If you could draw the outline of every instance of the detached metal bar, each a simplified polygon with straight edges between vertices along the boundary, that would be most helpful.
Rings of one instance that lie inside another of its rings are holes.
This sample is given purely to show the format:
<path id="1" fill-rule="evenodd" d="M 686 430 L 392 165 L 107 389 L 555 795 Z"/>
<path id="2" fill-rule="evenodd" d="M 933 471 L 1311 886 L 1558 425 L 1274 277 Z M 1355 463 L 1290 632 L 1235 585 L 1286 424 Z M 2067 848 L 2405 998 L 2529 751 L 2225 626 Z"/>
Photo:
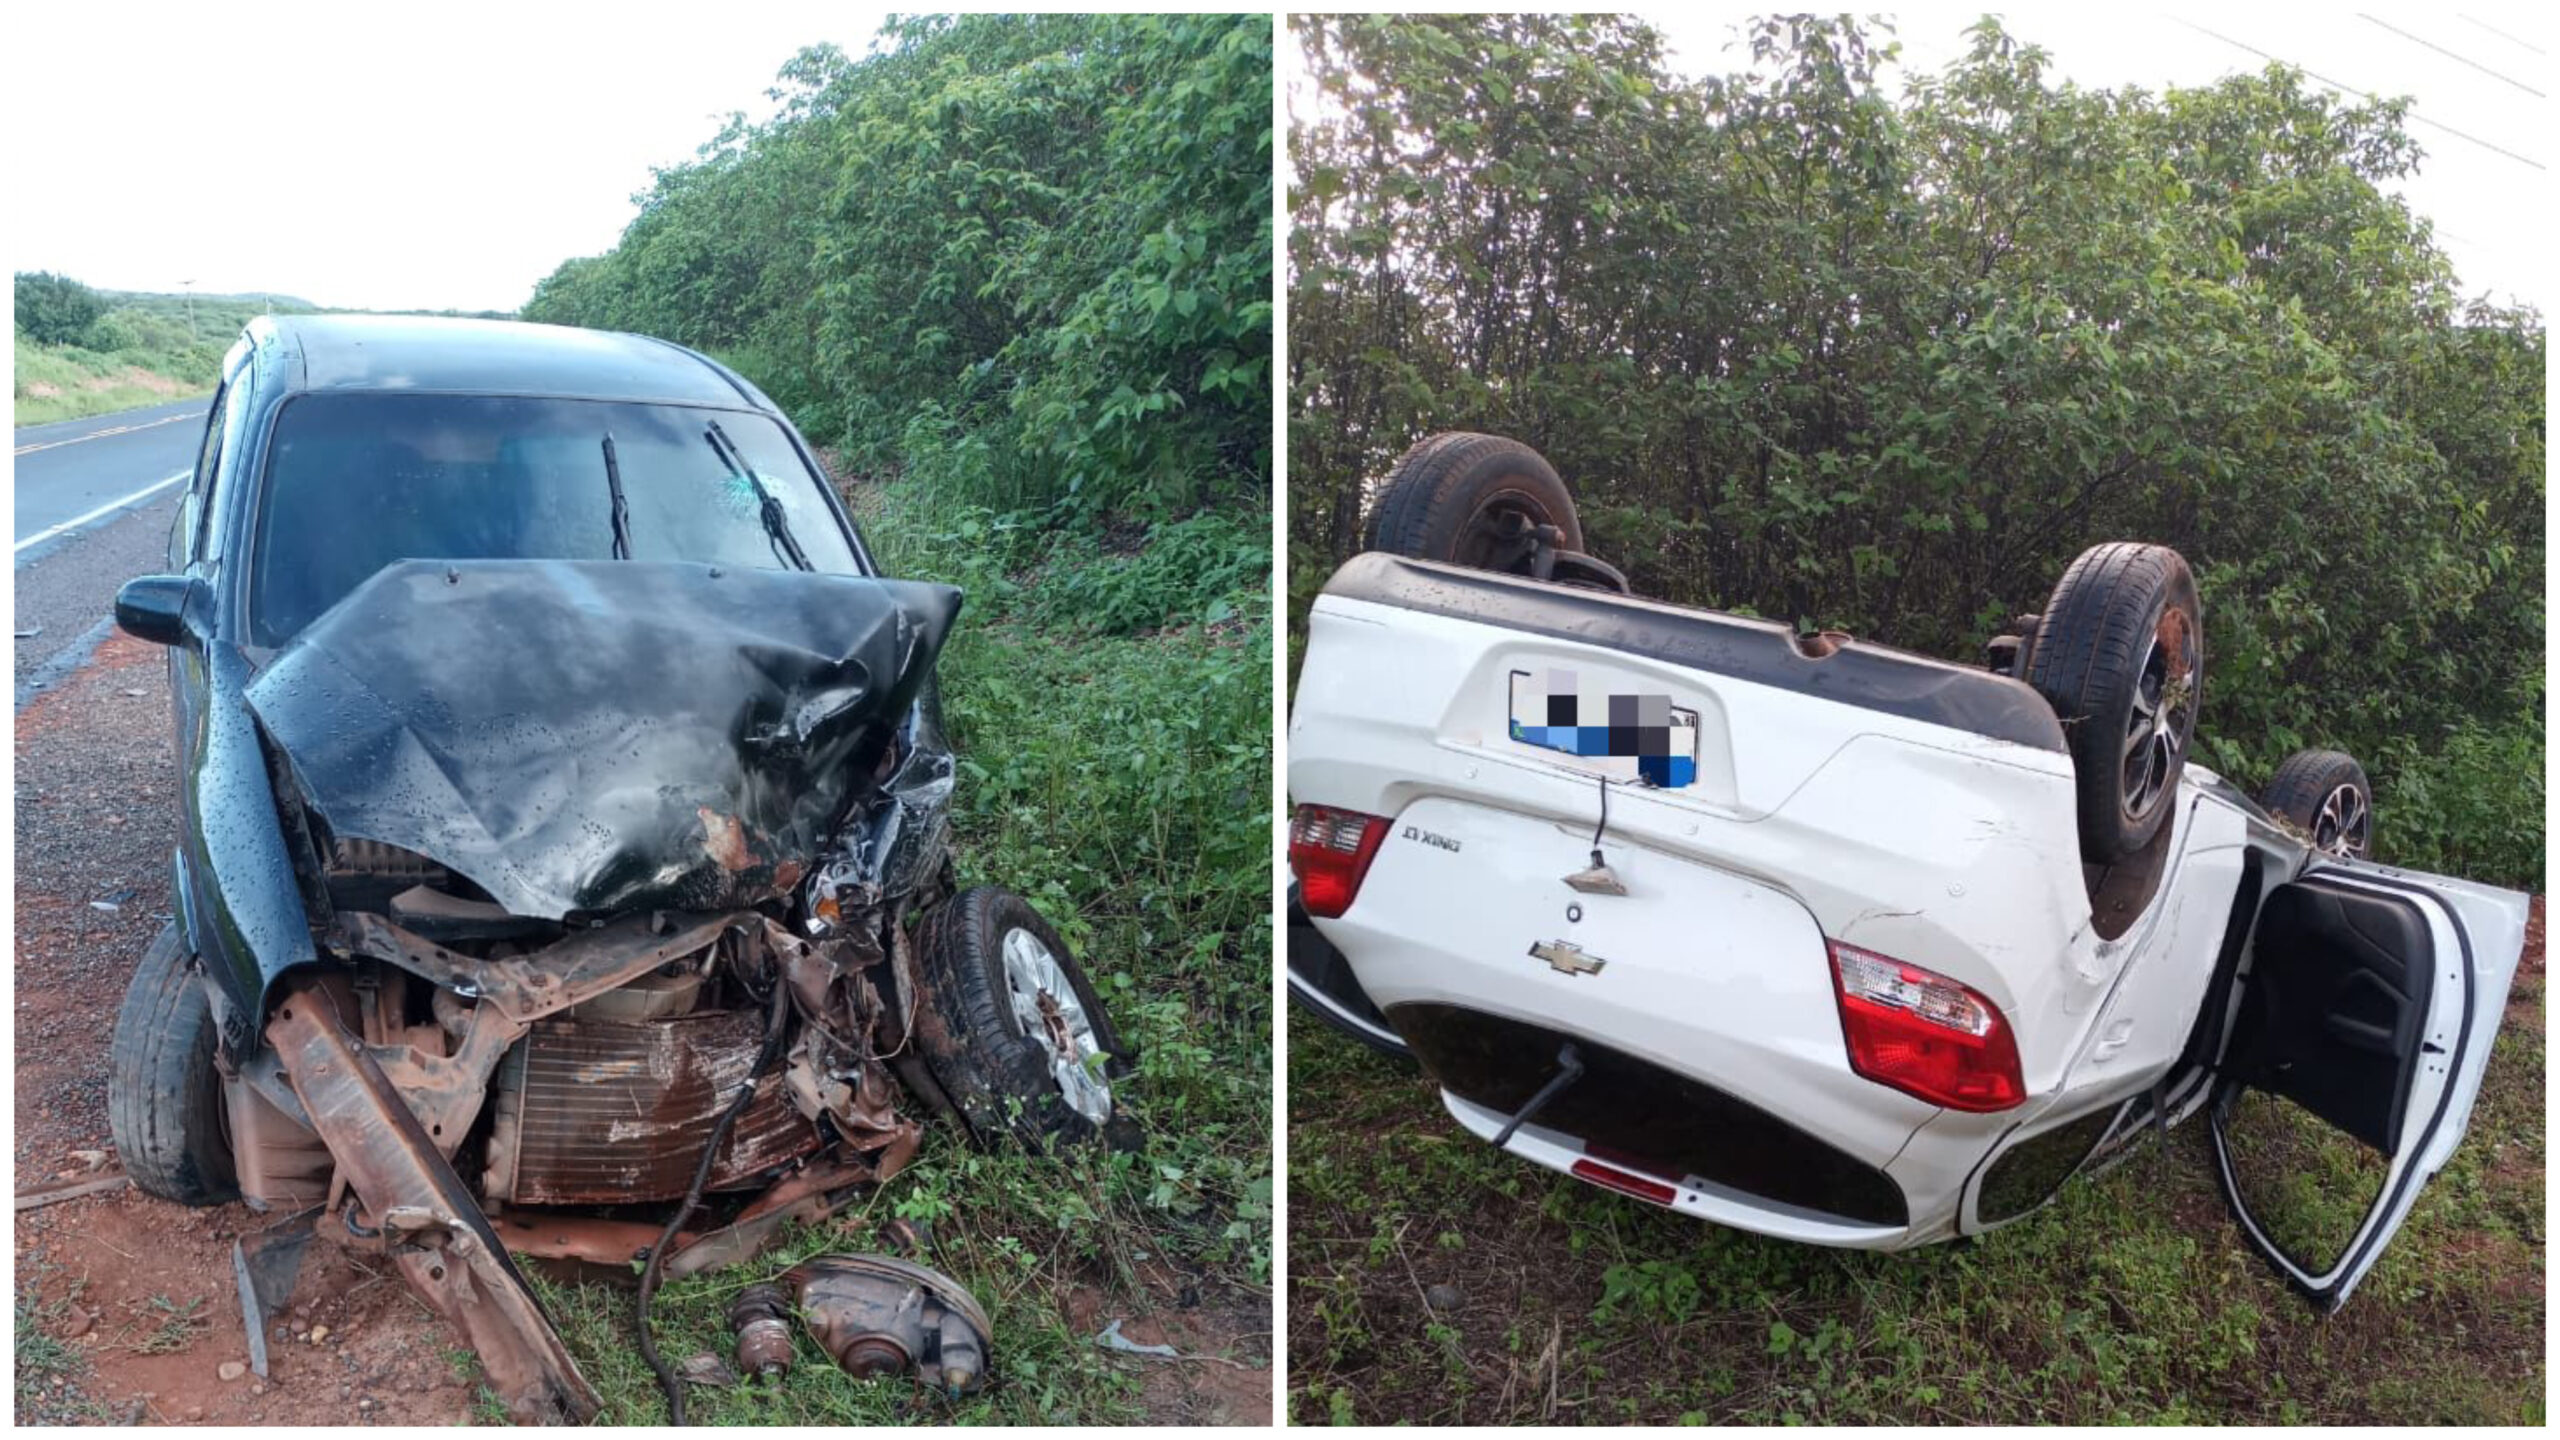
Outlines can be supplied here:
<path id="1" fill-rule="evenodd" d="M 582 1374 L 469 1191 L 375 1061 L 345 1027 L 328 994 L 308 980 L 286 988 L 265 1032 L 299 1101 L 413 1289 L 464 1336 L 516 1423 L 585 1423 L 600 1411 L 600 1398 Z"/>

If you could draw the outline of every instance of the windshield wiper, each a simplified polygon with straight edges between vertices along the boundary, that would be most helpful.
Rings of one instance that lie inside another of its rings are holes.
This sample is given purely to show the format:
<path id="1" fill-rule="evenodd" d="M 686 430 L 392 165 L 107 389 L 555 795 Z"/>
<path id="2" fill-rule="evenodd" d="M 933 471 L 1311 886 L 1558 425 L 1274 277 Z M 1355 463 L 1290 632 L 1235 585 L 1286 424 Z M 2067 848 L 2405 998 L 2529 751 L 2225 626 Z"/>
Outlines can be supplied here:
<path id="1" fill-rule="evenodd" d="M 632 559 L 627 502 L 621 480 L 614 441 L 609 432 L 602 440 L 602 450 L 611 499 L 612 555 L 617 560 Z"/>
<path id="2" fill-rule="evenodd" d="M 778 557 L 804 572 L 814 568 L 790 529 L 782 505 L 738 455 L 734 446 L 716 421 L 710 421 L 706 431 L 706 439 L 735 479 L 743 480 L 758 498 L 763 526 Z"/>

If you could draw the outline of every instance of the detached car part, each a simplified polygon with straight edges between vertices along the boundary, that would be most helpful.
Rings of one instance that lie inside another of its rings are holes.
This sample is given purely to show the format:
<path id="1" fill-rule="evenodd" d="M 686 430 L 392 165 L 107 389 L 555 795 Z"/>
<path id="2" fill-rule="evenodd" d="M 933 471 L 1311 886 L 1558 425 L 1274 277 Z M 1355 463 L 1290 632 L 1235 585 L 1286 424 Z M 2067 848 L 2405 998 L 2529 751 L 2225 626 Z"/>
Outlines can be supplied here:
<path id="1" fill-rule="evenodd" d="M 769 1378 L 787 1374 L 795 1358 L 789 1322 L 791 1302 L 777 1286 L 758 1283 L 741 1292 L 729 1309 L 729 1319 L 736 1336 L 736 1357 L 739 1373 L 752 1378 Z"/>
<path id="2" fill-rule="evenodd" d="M 778 1282 L 823 1350 L 847 1373 L 866 1380 L 911 1373 L 953 1397 L 976 1391 L 986 1380 L 992 1324 L 974 1298 L 952 1278 L 912 1261 L 881 1255 L 840 1254 L 817 1257 L 786 1272 Z"/>

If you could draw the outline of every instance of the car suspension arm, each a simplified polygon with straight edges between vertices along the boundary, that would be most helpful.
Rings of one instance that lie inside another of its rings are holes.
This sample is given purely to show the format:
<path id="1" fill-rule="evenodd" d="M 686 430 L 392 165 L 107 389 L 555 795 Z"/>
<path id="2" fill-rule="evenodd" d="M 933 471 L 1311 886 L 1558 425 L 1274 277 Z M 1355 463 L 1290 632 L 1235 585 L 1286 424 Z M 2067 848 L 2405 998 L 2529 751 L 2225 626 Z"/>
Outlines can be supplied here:
<path id="1" fill-rule="evenodd" d="M 1513 1116 L 1491 1142 L 1498 1148 L 1506 1147 L 1516 1131 L 1583 1075 L 1584 1070 L 1578 1050 L 1574 1044 L 1566 1042 L 1557 1054 L 1559 1071 Z"/>
<path id="2" fill-rule="evenodd" d="M 475 1350 L 497 1393 L 517 1423 L 583 1423 L 599 1412 L 600 1402 L 469 1191 L 374 1059 L 347 1029 L 327 991 L 308 978 L 285 987 L 265 1031 L 296 1097 L 411 1285 Z"/>

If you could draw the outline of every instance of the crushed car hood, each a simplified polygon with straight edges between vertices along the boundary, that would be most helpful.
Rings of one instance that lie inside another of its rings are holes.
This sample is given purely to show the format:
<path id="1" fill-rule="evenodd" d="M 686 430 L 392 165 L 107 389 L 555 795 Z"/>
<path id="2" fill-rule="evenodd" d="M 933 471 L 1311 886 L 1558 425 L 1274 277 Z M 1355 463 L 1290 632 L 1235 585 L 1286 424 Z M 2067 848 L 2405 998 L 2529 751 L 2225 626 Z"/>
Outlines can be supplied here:
<path id="1" fill-rule="evenodd" d="M 334 838 L 371 840 L 417 852 L 472 880 L 510 913 L 551 919 L 651 908 L 710 910 L 758 903 L 785 894 L 814 860 L 849 807 L 875 791 L 884 743 L 916 699 L 961 603 L 951 586 L 819 574 L 626 561 L 411 561 L 382 569 L 280 650 L 247 691 L 247 701 L 304 800 Z"/>

